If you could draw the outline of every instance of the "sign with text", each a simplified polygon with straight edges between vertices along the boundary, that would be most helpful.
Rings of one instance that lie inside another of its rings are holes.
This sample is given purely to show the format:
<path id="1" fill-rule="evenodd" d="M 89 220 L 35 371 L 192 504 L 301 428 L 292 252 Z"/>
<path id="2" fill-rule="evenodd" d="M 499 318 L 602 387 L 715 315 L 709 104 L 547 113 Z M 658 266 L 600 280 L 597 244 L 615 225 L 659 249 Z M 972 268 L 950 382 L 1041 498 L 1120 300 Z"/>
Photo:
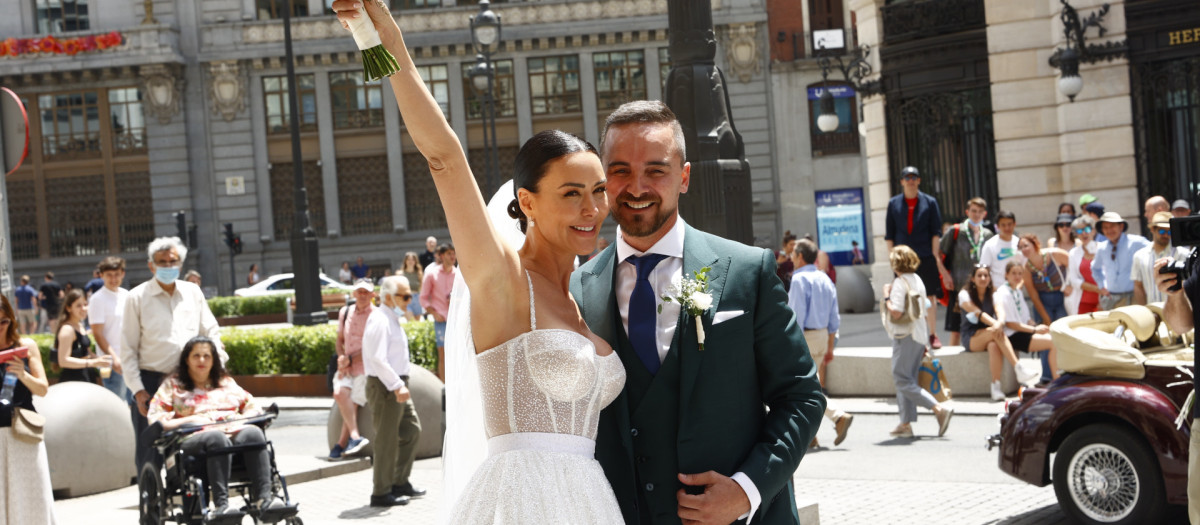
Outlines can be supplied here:
<path id="1" fill-rule="evenodd" d="M 1200 44 L 1200 27 L 1179 30 L 1167 31 L 1168 46 L 1172 46 L 1194 44 Z"/>
<path id="2" fill-rule="evenodd" d="M 853 98 L 857 95 L 852 86 L 838 85 L 833 86 L 819 87 L 809 87 L 807 90 L 809 100 L 818 100 L 827 89 L 834 98 Z"/>
<path id="3" fill-rule="evenodd" d="M 816 192 L 818 243 L 820 248 L 826 252 L 835 266 L 842 266 L 854 264 L 865 264 L 870 260 L 868 251 L 864 208 L 863 191 L 860 187 L 846 189 Z"/>

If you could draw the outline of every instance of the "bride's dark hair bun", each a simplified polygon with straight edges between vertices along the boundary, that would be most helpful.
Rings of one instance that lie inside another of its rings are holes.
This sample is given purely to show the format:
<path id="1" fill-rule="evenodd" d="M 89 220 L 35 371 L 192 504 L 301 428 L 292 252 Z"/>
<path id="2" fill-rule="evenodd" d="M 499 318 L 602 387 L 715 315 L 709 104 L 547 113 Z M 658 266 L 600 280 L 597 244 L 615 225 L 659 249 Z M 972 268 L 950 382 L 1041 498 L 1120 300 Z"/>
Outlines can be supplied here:
<path id="1" fill-rule="evenodd" d="M 513 178 L 514 184 L 514 198 L 518 188 L 523 188 L 533 193 L 537 193 L 538 184 L 545 174 L 547 165 L 553 161 L 568 154 L 586 151 L 598 155 L 597 149 L 585 140 L 572 134 L 557 130 L 546 130 L 536 134 L 523 145 L 515 158 Z M 528 220 L 515 197 L 508 210 L 509 215 L 518 220 L 521 231 L 526 232 Z"/>
<path id="2" fill-rule="evenodd" d="M 520 208 L 518 200 L 515 197 L 511 202 L 507 209 L 507 212 L 510 217 L 518 220 L 520 230 L 525 233 L 527 224 L 528 219 L 524 213 Z"/>

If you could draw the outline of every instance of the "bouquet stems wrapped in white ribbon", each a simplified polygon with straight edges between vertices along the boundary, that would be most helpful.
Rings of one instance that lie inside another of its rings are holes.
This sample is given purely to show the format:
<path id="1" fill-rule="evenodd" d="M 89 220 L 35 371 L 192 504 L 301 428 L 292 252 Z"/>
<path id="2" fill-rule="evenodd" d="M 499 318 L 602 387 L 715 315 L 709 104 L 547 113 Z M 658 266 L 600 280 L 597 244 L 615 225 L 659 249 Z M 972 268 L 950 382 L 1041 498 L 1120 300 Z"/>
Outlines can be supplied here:
<path id="1" fill-rule="evenodd" d="M 392 75 L 401 69 L 393 55 L 383 47 L 378 33 L 364 7 L 359 7 L 360 16 L 346 21 L 362 54 L 362 60 L 366 81 L 375 81 Z"/>

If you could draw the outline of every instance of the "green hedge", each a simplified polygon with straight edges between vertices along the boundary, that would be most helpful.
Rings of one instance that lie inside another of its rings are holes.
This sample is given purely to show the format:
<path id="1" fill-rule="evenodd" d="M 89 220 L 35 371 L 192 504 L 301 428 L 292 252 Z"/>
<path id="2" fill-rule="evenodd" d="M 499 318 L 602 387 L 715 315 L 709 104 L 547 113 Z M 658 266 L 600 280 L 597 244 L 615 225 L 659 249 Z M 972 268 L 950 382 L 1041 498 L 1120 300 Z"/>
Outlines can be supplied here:
<path id="1" fill-rule="evenodd" d="M 335 352 L 336 326 L 331 324 L 314 327 L 294 327 L 279 329 L 242 329 L 234 327 L 222 328 L 222 339 L 230 356 L 228 367 L 230 373 L 238 375 L 291 373 L 296 374 L 324 374 L 330 358 Z M 404 324 L 409 341 L 410 358 L 413 363 L 435 372 L 437 367 L 437 355 L 432 322 L 423 321 Z"/>
<path id="2" fill-rule="evenodd" d="M 294 296 L 290 293 L 281 294 L 244 297 L 217 297 L 207 300 L 210 309 L 216 317 L 233 317 L 264 314 L 282 314 L 286 313 L 288 299 Z M 347 295 L 343 290 L 323 290 L 321 295 Z"/>
<path id="3" fill-rule="evenodd" d="M 311 327 L 291 327 L 276 329 L 244 329 L 233 327 L 222 328 L 221 338 L 230 356 L 226 366 L 230 373 L 236 375 L 271 374 L 325 374 L 328 362 L 335 351 L 336 324 L 330 324 Z M 411 363 L 437 373 L 437 355 L 432 321 L 419 321 L 405 324 L 404 328 L 408 337 Z M 36 334 L 28 336 L 38 343 L 41 350 L 43 364 L 49 377 L 57 377 L 58 373 L 51 370 L 49 358 L 54 339 L 51 334 Z"/>

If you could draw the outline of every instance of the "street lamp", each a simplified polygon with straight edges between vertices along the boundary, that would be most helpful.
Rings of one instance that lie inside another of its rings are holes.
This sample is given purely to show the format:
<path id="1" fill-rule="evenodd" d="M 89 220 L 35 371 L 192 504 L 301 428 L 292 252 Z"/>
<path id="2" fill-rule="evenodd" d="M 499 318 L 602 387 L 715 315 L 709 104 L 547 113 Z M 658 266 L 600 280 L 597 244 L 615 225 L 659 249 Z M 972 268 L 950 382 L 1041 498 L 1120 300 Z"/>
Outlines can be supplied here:
<path id="1" fill-rule="evenodd" d="M 498 49 L 501 38 L 502 23 L 499 15 L 491 10 L 489 0 L 480 0 L 479 4 L 480 10 L 475 16 L 469 19 L 473 46 L 477 54 L 476 64 L 471 68 L 469 75 L 476 90 L 484 98 L 481 110 L 484 144 L 487 155 L 486 184 L 485 195 L 495 191 L 499 186 L 499 169 L 494 85 L 495 71 L 491 58 L 492 54 Z"/>
<path id="2" fill-rule="evenodd" d="M 1085 35 L 1087 28 L 1093 26 L 1098 29 L 1098 36 L 1103 37 L 1107 30 L 1100 24 L 1110 8 L 1109 4 L 1104 4 L 1099 11 L 1093 13 L 1081 20 L 1077 11 L 1065 0 L 1060 0 L 1063 6 L 1061 17 L 1064 29 L 1065 48 L 1058 48 L 1049 60 L 1050 66 L 1060 69 L 1060 77 L 1057 84 L 1060 92 L 1072 102 L 1083 88 L 1083 81 L 1079 73 L 1080 62 L 1094 63 L 1100 60 L 1110 60 L 1125 56 L 1128 50 L 1125 40 L 1117 42 L 1112 41 L 1101 44 L 1085 44 Z"/>
<path id="3" fill-rule="evenodd" d="M 882 93 L 882 83 L 878 80 L 863 81 L 873 72 L 868 60 L 870 47 L 864 44 L 850 51 L 850 61 L 844 60 L 841 54 L 823 56 L 818 59 L 818 63 L 822 71 L 822 78 L 825 86 L 819 100 L 819 110 L 817 122 L 818 129 L 825 133 L 836 131 L 840 124 L 835 107 L 834 98 L 828 85 L 828 73 L 835 68 L 841 72 L 843 80 L 852 85 L 856 92 L 866 97 Z M 817 47 L 822 48 L 819 41 Z"/>
<path id="4" fill-rule="evenodd" d="M 300 140 L 299 122 L 302 117 L 299 111 L 298 95 L 291 30 L 291 11 L 290 4 L 283 12 L 286 71 L 288 82 L 288 102 L 293 174 L 295 187 L 293 197 L 294 215 L 290 246 L 295 277 L 294 282 L 296 311 L 292 322 L 297 325 L 321 325 L 327 323 L 327 314 L 323 311 L 320 291 L 318 242 L 315 231 L 310 225 L 307 194 L 304 182 Z"/>

